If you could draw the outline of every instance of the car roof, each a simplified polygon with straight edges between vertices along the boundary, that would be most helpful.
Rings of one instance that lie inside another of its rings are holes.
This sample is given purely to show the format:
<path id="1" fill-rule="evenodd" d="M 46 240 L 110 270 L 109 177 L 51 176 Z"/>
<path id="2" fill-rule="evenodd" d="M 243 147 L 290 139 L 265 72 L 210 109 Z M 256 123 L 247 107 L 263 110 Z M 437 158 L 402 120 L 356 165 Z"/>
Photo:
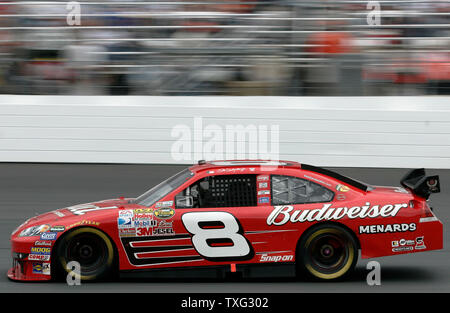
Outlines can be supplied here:
<path id="1" fill-rule="evenodd" d="M 250 167 L 259 168 L 265 166 L 287 167 L 296 168 L 301 168 L 301 164 L 297 162 L 290 161 L 276 160 L 224 160 L 206 161 L 202 160 L 197 163 L 189 168 L 192 172 L 198 172 L 206 170 L 214 170 L 222 168 L 235 168 Z"/>
<path id="2" fill-rule="evenodd" d="M 218 170 L 224 168 L 241 168 L 245 167 L 260 168 L 264 166 L 273 166 L 277 168 L 283 168 L 302 169 L 324 175 L 336 179 L 363 191 L 367 191 L 370 190 L 370 186 L 361 182 L 332 171 L 320 167 L 316 167 L 311 165 L 298 163 L 299 162 L 280 160 L 222 160 L 210 161 L 200 160 L 198 163 L 190 167 L 189 170 L 196 173 L 208 170 Z"/>

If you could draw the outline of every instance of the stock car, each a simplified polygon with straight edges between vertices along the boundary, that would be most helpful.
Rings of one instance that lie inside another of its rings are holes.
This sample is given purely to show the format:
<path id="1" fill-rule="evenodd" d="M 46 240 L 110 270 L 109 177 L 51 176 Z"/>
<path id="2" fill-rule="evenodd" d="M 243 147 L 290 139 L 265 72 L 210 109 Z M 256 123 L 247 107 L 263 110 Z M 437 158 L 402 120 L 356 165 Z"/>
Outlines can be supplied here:
<path id="1" fill-rule="evenodd" d="M 17 228 L 11 235 L 13 265 L 7 274 L 10 279 L 21 281 L 38 281 L 62 278 L 69 273 L 84 281 L 104 279 L 114 274 L 157 277 L 185 275 L 189 276 L 216 275 L 220 277 L 237 274 L 242 277 L 295 275 L 301 273 L 318 280 L 336 280 L 345 278 L 355 266 L 358 257 L 369 258 L 443 249 L 443 226 L 427 203 L 430 194 L 440 191 L 439 176 L 426 176 L 425 169 L 416 169 L 409 172 L 401 179 L 401 187 L 372 186 L 323 168 L 287 161 L 242 160 L 238 161 L 201 161 L 164 181 L 138 197 L 107 200 L 64 208 L 31 218 Z M 79 262 L 80 269 L 76 272 L 67 264 L 73 261 Z"/>

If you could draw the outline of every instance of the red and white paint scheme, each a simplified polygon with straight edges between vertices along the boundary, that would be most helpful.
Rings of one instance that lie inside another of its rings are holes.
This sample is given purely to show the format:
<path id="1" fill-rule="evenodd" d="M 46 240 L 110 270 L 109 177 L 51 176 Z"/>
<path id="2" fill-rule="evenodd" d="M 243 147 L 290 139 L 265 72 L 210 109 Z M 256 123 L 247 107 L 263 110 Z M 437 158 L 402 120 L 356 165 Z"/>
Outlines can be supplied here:
<path id="1" fill-rule="evenodd" d="M 28 281 L 49 280 L 72 259 L 81 263 L 81 279 L 95 279 L 110 271 L 118 270 L 122 273 L 138 273 L 153 270 L 183 268 L 191 271 L 210 268 L 231 272 L 239 272 L 254 266 L 273 265 L 296 266 L 297 270 L 304 270 L 318 279 L 334 279 L 344 275 L 355 265 L 359 250 L 362 258 L 370 258 L 443 249 L 443 226 L 427 204 L 427 197 L 434 192 L 439 192 L 439 177 L 426 175 L 423 169 L 412 171 L 402 179 L 402 187 L 384 187 L 368 185 L 325 169 L 289 161 L 242 160 L 238 161 L 202 161 L 168 179 L 137 198 L 120 198 L 64 208 L 31 218 L 17 228 L 11 235 L 13 266 L 8 272 L 9 279 Z"/>

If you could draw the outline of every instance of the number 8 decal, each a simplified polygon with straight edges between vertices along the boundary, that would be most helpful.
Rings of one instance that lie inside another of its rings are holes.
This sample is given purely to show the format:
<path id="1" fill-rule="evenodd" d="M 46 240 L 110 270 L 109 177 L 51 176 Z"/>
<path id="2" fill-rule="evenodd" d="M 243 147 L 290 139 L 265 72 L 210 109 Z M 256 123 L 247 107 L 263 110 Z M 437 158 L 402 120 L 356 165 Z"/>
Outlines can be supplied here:
<path id="1" fill-rule="evenodd" d="M 220 258 L 221 260 L 230 259 L 252 258 L 253 251 L 250 246 L 245 237 L 241 234 L 241 230 L 238 222 L 232 214 L 225 212 L 190 212 L 182 215 L 182 221 L 188 232 L 192 234 L 192 243 L 197 252 L 205 258 L 216 259 Z M 221 228 L 202 228 L 200 224 L 206 224 L 211 223 L 216 224 L 220 222 Z M 212 246 L 209 244 L 214 241 L 219 242 L 224 240 L 233 244 L 232 245 Z"/>

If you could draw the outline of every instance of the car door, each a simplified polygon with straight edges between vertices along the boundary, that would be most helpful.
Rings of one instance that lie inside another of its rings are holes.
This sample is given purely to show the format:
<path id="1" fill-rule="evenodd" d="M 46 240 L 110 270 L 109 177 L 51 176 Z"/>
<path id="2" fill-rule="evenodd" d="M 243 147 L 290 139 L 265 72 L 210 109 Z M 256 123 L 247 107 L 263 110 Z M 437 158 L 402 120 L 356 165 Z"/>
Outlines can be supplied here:
<path id="1" fill-rule="evenodd" d="M 277 218 L 273 218 L 274 223 L 270 222 L 274 214 L 286 204 L 298 206 L 300 201 L 302 206 L 307 208 L 318 204 L 308 202 L 315 201 L 323 201 L 327 197 L 317 198 L 310 193 L 308 199 L 301 201 L 290 196 L 285 197 L 285 201 L 280 200 L 283 194 L 296 190 L 298 186 L 293 187 L 288 184 L 288 190 L 282 190 L 279 180 L 286 181 L 285 176 L 270 175 L 266 172 L 256 172 L 252 174 L 238 175 L 211 175 L 192 184 L 175 197 L 176 209 L 178 218 L 177 223 L 182 225 L 192 237 L 191 241 L 194 249 L 206 262 L 197 262 L 197 265 L 226 264 L 237 262 L 242 263 L 271 263 L 294 262 L 297 242 L 301 234 L 298 224 L 292 223 L 276 224 Z M 276 195 L 276 203 L 273 203 L 272 194 Z M 189 204 L 186 208 L 181 208 L 185 202 Z M 288 178 L 289 183 L 294 178 Z M 332 191 L 328 196 L 333 197 Z M 311 190 L 308 184 L 308 192 Z"/>
<path id="2" fill-rule="evenodd" d="M 191 237 L 192 246 L 195 250 L 204 260 L 196 265 L 219 264 L 241 261 L 250 261 L 256 255 L 252 244 L 244 234 L 246 229 L 258 213 L 257 208 L 257 199 L 256 182 L 257 174 L 229 174 L 227 175 L 210 175 L 200 179 L 183 190 L 175 198 L 177 217 L 176 222 L 182 225 Z"/>

